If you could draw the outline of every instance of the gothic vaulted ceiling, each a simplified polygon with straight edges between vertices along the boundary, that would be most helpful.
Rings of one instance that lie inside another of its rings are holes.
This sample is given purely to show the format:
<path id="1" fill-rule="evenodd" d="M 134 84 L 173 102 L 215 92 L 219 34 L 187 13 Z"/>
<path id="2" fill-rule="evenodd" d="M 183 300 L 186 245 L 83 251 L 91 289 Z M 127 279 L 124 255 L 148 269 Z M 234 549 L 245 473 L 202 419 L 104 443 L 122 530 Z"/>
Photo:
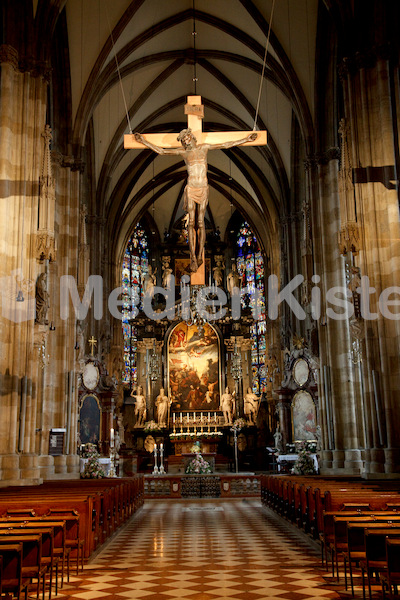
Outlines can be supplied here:
<path id="1" fill-rule="evenodd" d="M 160 234 L 182 215 L 182 198 L 185 170 L 180 158 L 159 156 L 147 151 L 123 150 L 123 135 L 130 130 L 142 132 L 179 132 L 185 125 L 184 107 L 186 96 L 195 93 L 202 96 L 205 109 L 204 130 L 253 129 L 273 0 L 212 0 L 67 0 L 66 10 L 71 78 L 73 141 L 75 147 L 91 147 L 92 208 L 106 218 L 110 234 L 115 242 L 115 256 L 119 254 L 135 221 L 147 210 L 153 216 Z M 317 0 L 276 0 L 259 109 L 257 128 L 268 130 L 268 147 L 209 152 L 210 221 L 218 224 L 223 238 L 232 210 L 236 207 L 247 217 L 267 250 L 276 234 L 277 218 L 283 213 L 291 182 L 291 157 L 295 122 L 307 152 L 313 129 L 314 56 L 317 20 Z"/>

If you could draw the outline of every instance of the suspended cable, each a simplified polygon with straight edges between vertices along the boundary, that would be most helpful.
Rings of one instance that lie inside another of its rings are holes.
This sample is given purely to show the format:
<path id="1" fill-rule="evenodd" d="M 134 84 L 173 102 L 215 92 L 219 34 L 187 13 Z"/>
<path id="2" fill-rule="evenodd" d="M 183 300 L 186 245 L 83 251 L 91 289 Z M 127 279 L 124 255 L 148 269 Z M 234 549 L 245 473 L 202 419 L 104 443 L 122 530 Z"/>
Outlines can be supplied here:
<path id="1" fill-rule="evenodd" d="M 193 29 L 192 33 L 193 39 L 193 53 L 194 61 L 193 78 L 192 80 L 194 84 L 194 94 L 197 95 L 197 83 L 198 79 L 197 74 L 197 66 L 196 45 L 196 38 L 197 34 L 196 29 L 195 6 L 195 0 L 193 0 Z"/>
<path id="2" fill-rule="evenodd" d="M 275 4 L 275 0 L 273 0 L 268 32 L 267 39 L 264 56 L 263 66 L 261 75 L 260 84 L 254 121 L 253 130 L 255 130 L 257 122 L 262 90 L 263 83 L 265 70 L 268 51 L 273 18 Z"/>
<path id="3" fill-rule="evenodd" d="M 126 115 L 129 131 L 131 135 L 133 132 L 131 127 L 127 105 L 121 76 L 120 69 L 118 61 L 112 32 L 108 13 L 107 6 L 107 0 L 104 0 L 105 10 L 111 38 L 115 61 L 120 85 L 124 104 Z"/>

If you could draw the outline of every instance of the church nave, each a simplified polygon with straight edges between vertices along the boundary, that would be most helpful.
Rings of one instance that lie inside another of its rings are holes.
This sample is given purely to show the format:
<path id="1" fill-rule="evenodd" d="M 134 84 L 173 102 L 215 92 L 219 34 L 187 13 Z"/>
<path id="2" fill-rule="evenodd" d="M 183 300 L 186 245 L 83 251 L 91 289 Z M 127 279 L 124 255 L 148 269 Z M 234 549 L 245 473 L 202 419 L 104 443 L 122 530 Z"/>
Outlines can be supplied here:
<path id="1" fill-rule="evenodd" d="M 119 532 L 85 568 L 82 576 L 71 578 L 60 593 L 65 598 L 91 600 L 106 598 L 111 600 L 134 599 L 158 600 L 165 598 L 199 600 L 210 600 L 222 598 L 234 598 L 238 600 L 260 600 L 278 598 L 282 600 L 302 600 L 318 598 L 338 598 L 337 594 L 326 587 L 319 572 L 319 554 L 302 533 L 298 532 L 255 500 L 220 501 L 216 500 L 186 501 L 177 502 L 149 500 L 124 529 Z"/>

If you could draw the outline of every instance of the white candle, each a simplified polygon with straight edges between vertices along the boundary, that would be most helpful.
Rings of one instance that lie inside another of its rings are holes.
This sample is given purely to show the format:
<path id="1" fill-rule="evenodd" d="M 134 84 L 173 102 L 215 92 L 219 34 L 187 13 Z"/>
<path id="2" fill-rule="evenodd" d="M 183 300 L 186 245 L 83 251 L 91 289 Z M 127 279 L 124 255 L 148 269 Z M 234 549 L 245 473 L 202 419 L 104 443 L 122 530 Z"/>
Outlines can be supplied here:
<path id="1" fill-rule="evenodd" d="M 208 412 L 208 422 L 210 422 L 210 412 Z"/>
<path id="2" fill-rule="evenodd" d="M 174 412 L 173 415 L 173 422 L 175 425 L 176 416 Z"/>
<path id="3" fill-rule="evenodd" d="M 180 423 L 182 423 L 182 411 L 180 414 Z"/>
<path id="4" fill-rule="evenodd" d="M 189 411 L 187 414 L 187 420 L 189 423 Z"/>
<path id="5" fill-rule="evenodd" d="M 113 447 L 114 445 L 114 428 L 111 428 L 110 433 L 110 446 Z"/>
<path id="6" fill-rule="evenodd" d="M 214 412 L 214 420 L 216 423 L 216 412 Z"/>
<path id="7" fill-rule="evenodd" d="M 163 449 L 163 443 L 160 443 L 160 450 L 162 453 Z"/>
<path id="8" fill-rule="evenodd" d="M 157 445 L 155 442 L 154 447 L 154 453 L 156 453 L 157 449 Z"/>

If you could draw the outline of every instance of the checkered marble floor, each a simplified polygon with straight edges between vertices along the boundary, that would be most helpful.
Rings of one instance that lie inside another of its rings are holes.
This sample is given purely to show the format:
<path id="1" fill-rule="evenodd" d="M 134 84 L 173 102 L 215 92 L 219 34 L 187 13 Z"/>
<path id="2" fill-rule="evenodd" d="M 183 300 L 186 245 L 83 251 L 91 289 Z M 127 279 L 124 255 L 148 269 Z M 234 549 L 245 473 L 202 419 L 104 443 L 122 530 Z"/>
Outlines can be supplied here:
<path id="1" fill-rule="evenodd" d="M 221 500 L 148 501 L 124 529 L 119 532 L 85 568 L 82 576 L 72 578 L 59 593 L 66 598 L 85 600 L 107 599 L 112 600 L 155 600 L 166 599 L 211 600 L 223 598 L 241 600 L 295 600 L 339 598 L 326 584 L 320 574 L 318 552 L 305 537 L 254 500 L 225 501 Z"/>

